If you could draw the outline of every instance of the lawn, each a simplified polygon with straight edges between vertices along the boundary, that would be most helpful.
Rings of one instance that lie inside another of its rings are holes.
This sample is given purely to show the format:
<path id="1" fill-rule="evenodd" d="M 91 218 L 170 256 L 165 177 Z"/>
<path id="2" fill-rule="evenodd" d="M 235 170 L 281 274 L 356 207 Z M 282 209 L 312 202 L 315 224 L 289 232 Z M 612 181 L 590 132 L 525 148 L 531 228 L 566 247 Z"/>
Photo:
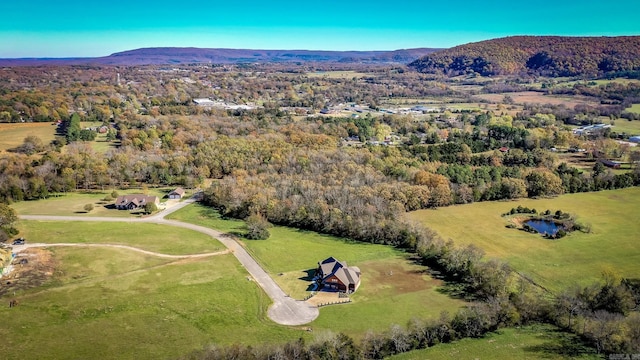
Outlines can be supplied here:
<path id="1" fill-rule="evenodd" d="M 19 305 L 14 308 L 0 306 L 0 315 L 2 319 L 0 352 L 3 359 L 56 359 L 65 358 L 88 359 L 159 359 L 176 358 L 211 344 L 228 345 L 240 342 L 248 344 L 277 343 L 311 336 L 298 329 L 279 326 L 269 321 L 265 314 L 270 301 L 256 284 L 246 280 L 248 274 L 231 254 L 205 259 L 170 262 L 119 249 L 54 248 L 58 265 L 54 277 L 46 286 L 25 291 L 18 296 Z"/>
<path id="2" fill-rule="evenodd" d="M 625 119 L 618 119 L 614 121 L 614 125 L 611 130 L 620 133 L 624 133 L 632 135 L 640 135 L 640 120 L 634 120 L 630 121 Z M 640 105 L 638 105 L 638 113 L 640 113 Z"/>
<path id="3" fill-rule="evenodd" d="M 640 113 L 640 104 L 633 104 L 632 106 L 624 110 L 628 111 L 626 112 Z"/>
<path id="4" fill-rule="evenodd" d="M 487 360 L 494 359 L 498 360 L 505 359 L 515 360 L 560 359 L 602 359 L 602 357 L 594 354 L 592 349 L 580 345 L 580 339 L 574 335 L 562 332 L 551 326 L 545 325 L 539 325 L 520 328 L 503 329 L 479 339 L 465 339 L 447 344 L 440 344 L 424 350 L 417 350 L 387 358 L 391 360 L 442 360 L 446 359 L 459 360 Z"/>
<path id="5" fill-rule="evenodd" d="M 474 244 L 483 249 L 488 257 L 494 257 L 506 260 L 517 270 L 530 276 L 537 282 L 552 290 L 560 290 L 577 283 L 588 284 L 600 279 L 603 271 L 612 269 L 625 277 L 637 278 L 640 271 L 640 244 L 638 238 L 640 227 L 637 216 L 640 212 L 640 187 L 626 189 L 565 195 L 550 199 L 527 199 L 505 202 L 486 202 L 447 207 L 434 210 L 423 210 L 410 213 L 409 217 L 435 230 L 445 239 L 451 239 L 459 245 Z M 576 215 L 580 222 L 591 225 L 592 233 L 575 232 L 559 240 L 548 240 L 538 235 L 507 228 L 508 220 L 500 215 L 519 205 L 540 210 L 560 210 Z"/>
<path id="6" fill-rule="evenodd" d="M 427 273 L 428 269 L 413 262 L 408 254 L 388 246 L 355 242 L 313 232 L 278 226 L 274 226 L 270 229 L 271 237 L 266 240 L 241 240 L 246 248 L 288 294 L 294 298 L 302 299 L 311 293 L 307 292 L 310 282 L 307 277 L 317 266 L 318 261 L 333 256 L 352 265 L 360 267 L 363 273 L 361 286 L 357 292 L 351 296 L 353 302 L 349 304 L 321 307 L 320 317 L 309 325 L 316 331 L 344 332 L 358 339 L 370 329 L 379 330 L 387 329 L 391 324 L 405 324 L 413 317 L 438 317 L 442 311 L 454 312 L 466 303 L 443 295 L 439 290 L 442 283 L 431 278 Z M 169 217 L 240 235 L 244 234 L 243 221 L 221 219 L 217 212 L 201 205 L 194 204 L 180 210 Z"/>
<path id="7" fill-rule="evenodd" d="M 18 224 L 21 236 L 33 243 L 91 243 L 128 245 L 155 252 L 178 255 L 203 253 L 224 250 L 225 248 L 220 242 L 206 235 L 192 230 L 162 225 L 143 223 L 97 222 L 34 221 L 20 220 Z"/>
<path id="8" fill-rule="evenodd" d="M 19 215 L 46 215 L 69 216 L 79 216 L 126 217 L 139 216 L 138 211 L 131 212 L 123 210 L 119 210 L 108 208 L 109 205 L 113 205 L 115 199 L 108 201 L 102 200 L 113 192 L 112 188 L 102 191 L 99 190 L 87 192 L 79 191 L 60 194 L 56 194 L 48 199 L 18 202 L 11 205 Z M 148 189 L 147 194 L 157 196 L 163 201 L 163 197 L 173 189 L 167 188 L 160 188 L 156 189 Z M 128 189 L 126 190 L 117 190 L 119 195 L 142 193 L 141 189 Z M 93 211 L 87 212 L 83 209 L 86 204 L 92 204 L 94 207 Z"/>
<path id="9" fill-rule="evenodd" d="M 0 151 L 14 148 L 22 144 L 24 139 L 28 136 L 37 136 L 42 140 L 45 145 L 55 139 L 56 126 L 55 126 L 48 122 L 43 123 L 0 123 Z"/>

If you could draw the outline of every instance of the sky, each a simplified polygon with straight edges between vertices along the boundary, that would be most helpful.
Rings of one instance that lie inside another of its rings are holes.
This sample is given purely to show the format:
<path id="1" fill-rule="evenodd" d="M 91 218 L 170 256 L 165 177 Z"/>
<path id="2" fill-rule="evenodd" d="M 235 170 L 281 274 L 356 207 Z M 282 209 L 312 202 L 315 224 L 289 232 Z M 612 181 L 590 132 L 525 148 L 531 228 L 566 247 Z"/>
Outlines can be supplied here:
<path id="1" fill-rule="evenodd" d="M 47 57 L 84 57 L 105 56 L 117 52 L 146 47 L 190 47 L 213 48 L 339 50 L 389 50 L 423 47 L 440 48 L 505 36 L 520 35 L 615 36 L 624 35 L 640 35 L 640 22 L 633 18 L 640 13 L 640 0 L 570 0 L 505 1 L 501 0 L 459 0 L 455 1 L 409 0 L 380 1 L 376 0 L 334 1 L 235 0 L 231 1 L 183 0 L 179 1 L 93 0 L 88 1 L 0 0 L 0 58 Z"/>

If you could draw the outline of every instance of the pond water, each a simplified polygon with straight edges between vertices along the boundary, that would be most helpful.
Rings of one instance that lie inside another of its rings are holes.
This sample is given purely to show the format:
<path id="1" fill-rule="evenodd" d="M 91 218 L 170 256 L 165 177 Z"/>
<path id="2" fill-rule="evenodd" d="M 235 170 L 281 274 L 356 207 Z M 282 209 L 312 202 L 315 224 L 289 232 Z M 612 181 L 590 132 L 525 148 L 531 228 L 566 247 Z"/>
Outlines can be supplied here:
<path id="1" fill-rule="evenodd" d="M 542 220 L 530 220 L 525 222 L 525 224 L 530 226 L 540 233 L 540 234 L 544 234 L 555 235 L 562 227 L 558 225 L 552 221 Z"/>

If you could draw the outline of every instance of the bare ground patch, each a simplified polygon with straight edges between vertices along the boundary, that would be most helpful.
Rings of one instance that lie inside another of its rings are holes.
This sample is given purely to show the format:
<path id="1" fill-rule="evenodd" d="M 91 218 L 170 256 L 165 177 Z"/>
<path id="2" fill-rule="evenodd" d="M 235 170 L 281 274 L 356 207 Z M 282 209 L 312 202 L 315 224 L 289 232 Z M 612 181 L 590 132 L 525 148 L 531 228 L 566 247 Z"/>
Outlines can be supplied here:
<path id="1" fill-rule="evenodd" d="M 50 279 L 54 274 L 56 263 L 51 251 L 39 248 L 29 248 L 17 254 L 11 263 L 12 269 L 8 275 L 4 276 L 0 280 L 0 297 L 7 294 L 11 295 L 17 291 L 33 288 L 40 286 Z"/>
<path id="2" fill-rule="evenodd" d="M 442 281 L 430 277 L 427 268 L 409 263 L 405 263 L 381 261 L 364 263 L 361 267 L 363 271 L 363 277 L 368 278 L 366 280 L 370 287 L 385 289 L 393 289 L 393 294 L 402 294 L 420 291 L 443 285 Z"/>

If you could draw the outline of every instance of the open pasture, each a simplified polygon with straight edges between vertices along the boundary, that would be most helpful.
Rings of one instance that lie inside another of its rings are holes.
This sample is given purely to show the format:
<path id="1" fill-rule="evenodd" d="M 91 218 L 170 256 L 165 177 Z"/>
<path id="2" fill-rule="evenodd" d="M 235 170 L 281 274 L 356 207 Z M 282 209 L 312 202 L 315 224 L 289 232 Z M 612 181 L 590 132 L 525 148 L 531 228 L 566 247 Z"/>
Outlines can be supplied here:
<path id="1" fill-rule="evenodd" d="M 476 339 L 469 338 L 446 344 L 440 344 L 427 349 L 413 351 L 390 357 L 389 360 L 440 360 L 449 359 L 456 360 L 495 359 L 528 360 L 547 359 L 551 360 L 562 359 L 601 359 L 601 357 L 595 354 L 593 349 L 584 346 L 577 336 L 560 331 L 552 326 L 544 325 L 538 325 L 526 327 L 502 329 L 495 333 L 491 333 L 484 337 Z"/>
<path id="2" fill-rule="evenodd" d="M 0 123 L 0 150 L 6 150 L 14 148 L 22 144 L 24 139 L 29 136 L 36 136 L 41 139 L 45 145 L 55 139 L 56 126 L 48 122 L 42 123 Z"/>
<path id="3" fill-rule="evenodd" d="M 226 249 L 220 242 L 206 235 L 192 230 L 155 224 L 141 223 L 111 222 L 76 222 L 54 221 L 34 221 L 22 220 L 17 224 L 21 235 L 31 243 L 76 243 L 115 244 L 131 246 L 149 251 L 174 255 L 185 255 L 220 251 Z"/>
<path id="4" fill-rule="evenodd" d="M 43 358 L 159 359 L 176 358 L 211 344 L 228 345 L 240 342 L 247 344 L 276 343 L 311 336 L 299 329 L 283 327 L 270 322 L 265 315 L 270 301 L 258 286 L 247 279 L 248 274 L 231 254 L 196 260 L 167 261 L 119 249 L 52 248 L 58 264 L 53 277 L 45 286 L 24 291 L 17 296 L 19 306 L 12 308 L 5 306 L 0 307 L 3 324 L 0 328 L 0 335 L 3 339 L 0 348 L 3 359 Z M 4 296 L 0 301 L 9 302 Z"/>
<path id="5" fill-rule="evenodd" d="M 636 217 L 640 212 L 640 187 L 589 193 L 569 194 L 549 199 L 525 199 L 503 202 L 486 202 L 455 206 L 433 210 L 422 210 L 410 213 L 409 217 L 435 230 L 445 239 L 451 239 L 459 246 L 473 244 L 484 250 L 487 256 L 503 259 L 512 265 L 517 271 L 530 276 L 533 280 L 551 290 L 560 290 L 578 283 L 584 285 L 600 280 L 603 271 L 613 270 L 623 277 L 637 278 L 640 273 L 640 246 L 638 235 L 640 227 Z M 591 225 L 591 233 L 574 232 L 559 240 L 548 240 L 539 235 L 507 228 L 509 221 L 500 215 L 519 205 L 543 211 L 549 209 L 553 211 L 560 210 L 576 216 L 580 223 Z"/>
<path id="6" fill-rule="evenodd" d="M 68 216 L 113 217 L 126 217 L 139 216 L 138 211 L 118 210 L 112 207 L 115 200 L 105 201 L 105 197 L 110 196 L 113 190 L 107 189 L 102 191 L 98 190 L 86 192 L 78 192 L 62 193 L 56 194 L 47 199 L 17 202 L 11 205 L 19 215 L 45 215 Z M 136 189 L 116 190 L 119 195 L 142 193 L 146 191 L 148 195 L 154 195 L 159 197 L 161 202 L 166 200 L 162 198 L 174 188 L 157 188 L 145 190 Z M 86 212 L 83 207 L 87 204 L 92 204 L 94 208 L 90 212 Z"/>
<path id="7" fill-rule="evenodd" d="M 510 96 L 514 104 L 524 104 L 528 103 L 535 104 L 547 104 L 558 105 L 563 104 L 568 107 L 572 108 L 579 104 L 598 105 L 598 103 L 593 101 L 591 98 L 575 96 L 565 96 L 545 95 L 545 93 L 532 91 L 526 91 L 522 92 L 501 93 L 495 94 L 480 94 L 473 97 L 475 99 L 488 101 L 494 103 L 503 103 L 505 96 Z"/>

